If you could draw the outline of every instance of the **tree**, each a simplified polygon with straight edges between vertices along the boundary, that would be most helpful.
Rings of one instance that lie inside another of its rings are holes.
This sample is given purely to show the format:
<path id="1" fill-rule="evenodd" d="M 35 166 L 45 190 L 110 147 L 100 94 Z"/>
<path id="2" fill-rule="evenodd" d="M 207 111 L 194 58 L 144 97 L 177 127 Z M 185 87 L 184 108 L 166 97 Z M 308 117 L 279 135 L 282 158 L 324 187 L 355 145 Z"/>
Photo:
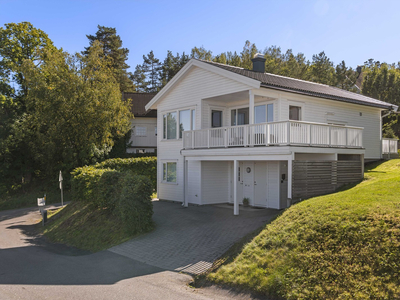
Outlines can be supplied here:
<path id="1" fill-rule="evenodd" d="M 241 56 L 241 67 L 247 69 L 252 69 L 252 59 L 258 52 L 258 50 L 255 44 L 250 43 L 248 40 L 246 41 L 240 56 Z"/>
<path id="2" fill-rule="evenodd" d="M 20 23 L 11 23 L 5 24 L 5 28 L 0 27 L 0 74 L 3 79 L 0 93 L 4 93 L 4 89 L 11 91 L 10 86 L 6 86 L 8 83 L 4 81 L 4 77 L 10 79 L 13 83 L 17 84 L 17 91 L 20 97 L 15 97 L 15 100 L 21 100 L 26 92 L 23 75 L 20 71 L 20 67 L 25 59 L 35 62 L 39 59 L 38 54 L 38 50 L 45 48 L 49 48 L 54 49 L 54 45 L 46 33 L 41 30 L 36 28 L 29 22 L 22 22 Z"/>
<path id="3" fill-rule="evenodd" d="M 27 89 L 24 76 L 21 70 L 24 61 L 29 61 L 34 65 L 38 65 L 40 58 L 38 52 L 44 49 L 55 49 L 53 43 L 45 32 L 36 28 L 30 22 L 22 22 L 20 23 L 9 23 L 0 28 L 0 166 L 0 193 L 7 189 L 16 182 L 20 183 L 26 179 L 33 170 L 31 156 L 24 136 L 26 133 L 22 132 L 19 137 L 14 136 L 13 132 L 19 127 L 20 121 L 26 112 L 26 99 Z"/>
<path id="4" fill-rule="evenodd" d="M 95 35 L 86 35 L 89 40 L 89 47 L 85 47 L 85 51 L 81 54 L 88 55 L 90 49 L 93 45 L 95 41 L 99 41 L 102 47 L 102 52 L 106 57 L 110 59 L 110 63 L 113 70 L 114 76 L 116 80 L 119 84 L 121 92 L 133 92 L 135 88 L 131 79 L 130 80 L 131 73 L 126 70 L 130 67 L 126 62 L 128 58 L 129 49 L 122 47 L 122 41 L 120 37 L 116 32 L 116 28 L 102 26 L 98 25 L 98 30 Z"/>
<path id="5" fill-rule="evenodd" d="M 144 80 L 144 92 L 152 92 L 154 93 L 159 91 L 161 87 L 161 81 L 160 74 L 162 67 L 162 66 L 159 60 L 154 55 L 153 51 L 150 51 L 150 53 L 146 55 L 148 56 L 143 55 L 143 63 L 139 68 L 140 72 L 145 75 L 146 80 Z M 143 79 L 143 75 L 141 75 L 142 77 Z"/>
<path id="6" fill-rule="evenodd" d="M 26 79 L 27 89 L 27 113 L 19 119 L 18 126 L 14 128 L 13 136 L 18 137 L 23 136 L 27 139 L 35 166 L 45 176 L 54 176 L 59 169 L 69 171 L 76 167 L 95 162 L 108 154 L 113 145 L 114 140 L 124 135 L 129 129 L 131 115 L 129 111 L 130 104 L 122 101 L 118 83 L 114 76 L 112 60 L 100 54 L 103 50 L 100 42 L 95 41 L 84 57 L 78 54 L 72 56 L 60 50 L 43 50 L 40 54 L 40 63 L 38 67 L 30 61 L 25 61 L 22 67 L 22 73 Z"/>
<path id="7" fill-rule="evenodd" d="M 213 58 L 212 53 L 211 51 L 207 50 L 202 46 L 198 48 L 196 47 L 195 47 L 191 49 L 191 58 L 199 59 L 203 60 L 212 61 Z"/>
<path id="8" fill-rule="evenodd" d="M 309 69 L 309 79 L 312 81 L 319 83 L 330 85 L 334 85 L 334 69 L 333 64 L 323 51 L 317 55 L 313 55 L 312 62 L 312 63 Z"/>
<path id="9" fill-rule="evenodd" d="M 355 92 L 359 92 L 355 86 L 355 85 L 357 78 L 357 73 L 351 68 L 347 68 L 347 67 L 344 60 L 341 63 L 336 66 L 335 71 L 336 69 L 335 76 L 335 86 L 342 89 Z"/>
<path id="10" fill-rule="evenodd" d="M 167 84 L 180 70 L 189 60 L 189 57 L 183 52 L 181 56 L 178 52 L 175 57 L 171 51 L 167 51 L 167 56 L 164 60 L 163 64 L 162 64 L 160 72 L 161 88 Z"/>

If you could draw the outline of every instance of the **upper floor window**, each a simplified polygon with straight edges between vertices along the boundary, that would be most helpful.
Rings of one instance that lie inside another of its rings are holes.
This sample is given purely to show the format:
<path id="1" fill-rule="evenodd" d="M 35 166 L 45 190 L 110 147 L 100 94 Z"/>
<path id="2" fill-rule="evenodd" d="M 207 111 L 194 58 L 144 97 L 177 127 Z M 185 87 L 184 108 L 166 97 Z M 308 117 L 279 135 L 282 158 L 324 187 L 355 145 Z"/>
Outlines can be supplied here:
<path id="1" fill-rule="evenodd" d="M 175 112 L 169 112 L 171 113 L 164 114 L 163 117 L 163 138 L 166 139 L 176 139 L 177 135 L 177 122 L 176 117 L 177 119 L 177 113 Z"/>
<path id="2" fill-rule="evenodd" d="M 212 110 L 212 124 L 211 124 L 213 128 L 216 127 L 222 127 L 222 111 L 214 110 Z"/>
<path id="3" fill-rule="evenodd" d="M 147 134 L 147 128 L 145 127 L 140 126 L 136 126 L 135 129 L 135 135 L 138 136 L 146 136 Z"/>
<path id="4" fill-rule="evenodd" d="M 289 106 L 289 120 L 296 120 L 300 121 L 301 119 L 301 107 L 297 106 Z"/>
<path id="5" fill-rule="evenodd" d="M 179 111 L 179 120 L 180 124 L 179 131 L 179 138 L 182 138 L 182 133 L 183 131 L 194 130 L 195 128 L 195 110 L 192 110 L 188 109 L 190 110 L 185 110 Z"/>
<path id="6" fill-rule="evenodd" d="M 177 137 L 182 138 L 182 132 L 186 130 L 194 130 L 195 122 L 195 110 L 184 110 L 167 113 L 163 115 L 163 139 L 177 139 Z M 179 123 L 179 128 L 178 126 Z"/>
<path id="7" fill-rule="evenodd" d="M 231 126 L 242 125 L 249 124 L 249 109 L 247 106 L 246 108 L 234 109 L 231 110 Z"/>
<path id="8" fill-rule="evenodd" d="M 259 105 L 254 107 L 255 111 L 254 116 L 255 120 L 255 124 L 263 123 L 268 122 L 272 122 L 274 121 L 273 116 L 273 104 L 268 104 L 266 105 Z"/>

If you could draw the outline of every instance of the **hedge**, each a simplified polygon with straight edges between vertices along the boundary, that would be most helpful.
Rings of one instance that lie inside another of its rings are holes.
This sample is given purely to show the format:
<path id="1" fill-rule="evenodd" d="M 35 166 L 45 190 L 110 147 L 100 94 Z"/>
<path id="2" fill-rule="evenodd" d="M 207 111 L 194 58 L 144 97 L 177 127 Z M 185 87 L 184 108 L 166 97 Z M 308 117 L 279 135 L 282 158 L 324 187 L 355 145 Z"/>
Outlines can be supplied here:
<path id="1" fill-rule="evenodd" d="M 150 180 L 146 177 L 141 175 L 137 175 L 128 172 L 122 182 L 122 190 L 119 198 L 118 209 L 118 214 L 121 218 L 127 232 L 131 234 L 136 234 L 146 232 L 153 228 L 153 223 L 152 219 L 153 211 L 153 206 L 151 200 L 152 188 Z"/>
<path id="2" fill-rule="evenodd" d="M 140 158 L 129 158 L 125 159 L 119 158 L 109 159 L 104 161 L 100 163 L 95 164 L 94 167 L 98 169 L 112 169 L 120 171 L 128 171 L 132 172 L 137 175 L 143 175 L 149 178 L 151 182 L 153 190 L 156 190 L 157 184 L 157 157 L 142 157 Z"/>
<path id="3" fill-rule="evenodd" d="M 151 230 L 153 227 L 152 217 L 153 211 L 151 196 L 156 185 L 156 158 L 144 157 L 145 158 L 121 159 L 110 159 L 92 166 L 88 166 L 77 168 L 71 173 L 72 177 L 71 182 L 72 196 L 74 201 L 82 201 L 92 205 L 96 209 L 102 209 L 117 216 L 124 225 L 126 230 L 132 234 L 140 233 Z"/>

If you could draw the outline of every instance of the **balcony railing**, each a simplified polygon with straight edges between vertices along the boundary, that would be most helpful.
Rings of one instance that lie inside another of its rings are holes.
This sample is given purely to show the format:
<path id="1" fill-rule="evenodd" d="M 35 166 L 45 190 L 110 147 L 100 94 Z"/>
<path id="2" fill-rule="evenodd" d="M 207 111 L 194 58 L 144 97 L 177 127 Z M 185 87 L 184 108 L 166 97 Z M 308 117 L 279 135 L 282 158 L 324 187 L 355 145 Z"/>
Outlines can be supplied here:
<path id="1" fill-rule="evenodd" d="M 328 147 L 359 148 L 363 147 L 362 137 L 364 128 L 298 121 L 281 121 L 279 122 L 273 122 L 249 125 L 245 125 L 188 131 L 183 131 L 183 149 L 217 148 L 258 146 L 285 145 L 317 146 Z"/>
<path id="2" fill-rule="evenodd" d="M 398 141 L 397 139 L 383 138 L 382 141 L 382 153 L 385 154 L 397 154 L 398 152 Z"/>

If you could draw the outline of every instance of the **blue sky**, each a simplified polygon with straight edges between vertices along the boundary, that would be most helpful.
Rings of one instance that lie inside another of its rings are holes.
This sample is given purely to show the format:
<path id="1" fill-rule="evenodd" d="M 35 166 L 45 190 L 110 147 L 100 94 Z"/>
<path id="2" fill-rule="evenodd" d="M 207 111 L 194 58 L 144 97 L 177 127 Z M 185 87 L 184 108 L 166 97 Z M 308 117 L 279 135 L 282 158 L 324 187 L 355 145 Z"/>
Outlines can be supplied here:
<path id="1" fill-rule="evenodd" d="M 193 46 L 203 46 L 216 54 L 227 51 L 241 51 L 246 40 L 256 44 L 260 51 L 271 45 L 280 46 L 284 52 L 290 47 L 294 53 L 303 52 L 310 61 L 313 55 L 323 50 L 336 65 L 343 60 L 350 66 L 355 67 L 370 58 L 391 63 L 400 61 L 399 49 L 400 45 L 399 21 L 400 1 L 339 0 L 335 1 L 326 0 L 238 1 L 204 1 L 169 1 L 135 0 L 95 1 L 84 0 L 78 1 L 42 1 L 0 0 L 0 26 L 6 23 L 27 21 L 46 32 L 56 45 L 71 53 L 81 51 L 89 44 L 85 34 L 95 34 L 98 24 L 116 28 L 123 41 L 123 46 L 130 50 L 128 63 L 133 71 L 136 64 L 142 63 L 142 55 L 154 50 L 155 56 L 163 60 L 168 50 L 189 53 Z"/>

